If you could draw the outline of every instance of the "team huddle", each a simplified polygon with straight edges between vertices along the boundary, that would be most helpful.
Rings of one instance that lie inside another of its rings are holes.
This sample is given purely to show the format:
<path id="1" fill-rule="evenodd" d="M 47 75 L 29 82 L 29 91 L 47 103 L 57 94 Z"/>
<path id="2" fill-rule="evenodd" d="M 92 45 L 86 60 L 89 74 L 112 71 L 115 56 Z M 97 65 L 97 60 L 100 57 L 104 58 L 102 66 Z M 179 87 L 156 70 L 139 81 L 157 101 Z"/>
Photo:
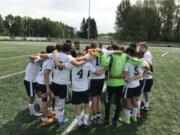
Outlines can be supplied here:
<path id="1" fill-rule="evenodd" d="M 116 106 L 114 115 L 111 121 L 113 125 L 117 125 L 119 121 L 126 124 L 130 124 L 132 122 L 136 122 L 141 116 L 141 110 L 148 111 L 150 102 L 149 95 L 153 83 L 152 72 L 153 74 L 152 57 L 146 42 L 139 43 L 138 49 L 136 44 L 131 44 L 126 49 L 122 46 L 113 43 L 105 49 L 103 48 L 101 43 L 93 43 L 89 46 L 86 46 L 84 52 L 80 47 L 80 43 L 76 41 L 72 47 L 71 41 L 67 40 L 65 43 L 54 46 L 47 46 L 46 51 L 42 51 L 36 55 L 30 56 L 30 60 L 27 66 L 24 81 L 25 86 L 29 100 L 28 105 L 31 116 L 42 116 L 42 120 L 41 125 L 44 126 L 54 123 L 53 118 L 55 115 L 55 123 L 61 125 L 69 121 L 65 116 L 65 105 L 68 93 L 72 93 L 71 102 L 75 109 L 75 114 L 77 121 L 77 126 L 83 128 L 87 128 L 89 124 L 88 124 L 90 112 L 91 112 L 91 121 L 92 125 L 98 125 L 99 123 L 110 124 L 110 116 L 111 100 L 114 94 L 115 106 Z M 34 105 L 35 95 L 37 95 L 37 99 L 40 110 L 40 113 L 34 110 Z M 102 109 L 101 101 L 103 92 L 105 93 L 104 100 L 104 112 Z M 81 112 L 81 104 L 84 104 L 83 111 L 84 109 L 83 119 Z M 101 115 L 103 111 L 104 116 Z"/>

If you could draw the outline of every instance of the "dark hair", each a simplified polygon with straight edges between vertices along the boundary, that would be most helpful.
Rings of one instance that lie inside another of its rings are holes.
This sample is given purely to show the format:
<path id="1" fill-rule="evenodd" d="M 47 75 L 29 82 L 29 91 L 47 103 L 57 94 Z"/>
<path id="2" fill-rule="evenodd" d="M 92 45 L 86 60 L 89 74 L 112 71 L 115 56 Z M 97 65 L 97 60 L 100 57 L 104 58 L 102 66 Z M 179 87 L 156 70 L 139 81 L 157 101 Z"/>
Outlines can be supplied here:
<path id="1" fill-rule="evenodd" d="M 67 52 L 71 51 L 72 47 L 72 45 L 68 43 L 64 43 L 62 48 L 63 52 L 67 53 Z"/>
<path id="2" fill-rule="evenodd" d="M 81 43 L 79 41 L 75 41 L 74 44 L 76 45 Z"/>
<path id="3" fill-rule="evenodd" d="M 131 56 L 135 56 L 136 54 L 136 52 L 133 48 L 129 47 L 126 49 L 126 53 Z"/>
<path id="4" fill-rule="evenodd" d="M 90 48 L 94 49 L 97 48 L 97 44 L 95 43 L 91 43 Z"/>
<path id="5" fill-rule="evenodd" d="M 143 52 L 136 52 L 136 56 L 139 58 L 143 58 L 144 54 Z"/>
<path id="6" fill-rule="evenodd" d="M 121 51 L 125 52 L 126 50 L 124 46 L 122 45 L 121 44 L 120 49 Z"/>
<path id="7" fill-rule="evenodd" d="M 59 51 L 57 52 L 61 52 L 63 47 L 63 45 L 58 43 L 57 45 L 56 43 L 56 49 Z"/>
<path id="8" fill-rule="evenodd" d="M 46 51 L 41 51 L 40 54 L 46 54 Z"/>
<path id="9" fill-rule="evenodd" d="M 135 50 L 136 52 L 137 48 L 137 45 L 134 43 L 132 43 L 128 46 L 131 48 Z"/>
<path id="10" fill-rule="evenodd" d="M 66 43 L 71 44 L 72 44 L 71 40 L 66 40 Z"/>
<path id="11" fill-rule="evenodd" d="M 112 44 L 111 46 L 112 50 L 120 50 L 120 47 L 116 44 Z"/>
<path id="12" fill-rule="evenodd" d="M 102 45 L 104 44 L 100 43 L 99 44 L 99 48 L 102 48 Z"/>
<path id="13" fill-rule="evenodd" d="M 54 51 L 55 47 L 53 46 L 47 46 L 46 49 L 47 54 L 48 53 L 52 53 Z"/>
<path id="14" fill-rule="evenodd" d="M 105 49 L 110 50 L 112 49 L 111 46 L 109 46 Z"/>
<path id="15" fill-rule="evenodd" d="M 87 45 L 85 48 L 86 54 L 88 51 L 88 49 L 90 49 L 89 45 L 88 47 Z"/>

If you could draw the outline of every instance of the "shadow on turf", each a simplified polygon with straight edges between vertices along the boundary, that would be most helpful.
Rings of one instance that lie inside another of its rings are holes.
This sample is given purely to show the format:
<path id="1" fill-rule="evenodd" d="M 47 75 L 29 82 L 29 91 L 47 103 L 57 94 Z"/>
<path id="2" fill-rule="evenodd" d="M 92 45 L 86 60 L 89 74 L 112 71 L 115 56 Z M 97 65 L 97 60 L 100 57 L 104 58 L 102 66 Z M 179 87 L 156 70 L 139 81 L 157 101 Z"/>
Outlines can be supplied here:
<path id="1" fill-rule="evenodd" d="M 65 125 L 61 126 L 61 129 L 60 126 L 53 124 L 49 126 L 43 127 L 40 124 L 41 119 L 33 116 L 31 116 L 30 117 L 29 112 L 27 108 L 25 111 L 19 112 L 13 121 L 10 121 L 5 124 L 0 126 L 0 135 L 47 135 L 51 134 L 54 135 L 59 134 L 66 128 Z"/>
<path id="2" fill-rule="evenodd" d="M 81 129 L 76 129 L 71 132 L 70 135 L 138 135 L 138 128 L 143 124 L 147 117 L 147 113 L 145 112 L 143 112 L 142 118 L 136 123 L 132 123 L 129 125 L 123 124 L 119 122 L 117 126 L 116 127 L 111 125 L 106 126 L 102 124 L 97 127 L 91 126 L 90 125 L 87 129 L 79 130 Z"/>

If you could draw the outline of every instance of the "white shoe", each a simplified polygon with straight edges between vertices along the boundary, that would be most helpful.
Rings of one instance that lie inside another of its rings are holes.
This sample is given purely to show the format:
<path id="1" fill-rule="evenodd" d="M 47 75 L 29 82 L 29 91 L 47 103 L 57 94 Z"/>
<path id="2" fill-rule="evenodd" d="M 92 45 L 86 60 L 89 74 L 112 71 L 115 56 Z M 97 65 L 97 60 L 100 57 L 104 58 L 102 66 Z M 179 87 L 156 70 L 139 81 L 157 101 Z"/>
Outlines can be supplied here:
<path id="1" fill-rule="evenodd" d="M 37 117 L 42 116 L 42 113 L 36 112 L 32 113 L 31 114 L 31 115 Z"/>

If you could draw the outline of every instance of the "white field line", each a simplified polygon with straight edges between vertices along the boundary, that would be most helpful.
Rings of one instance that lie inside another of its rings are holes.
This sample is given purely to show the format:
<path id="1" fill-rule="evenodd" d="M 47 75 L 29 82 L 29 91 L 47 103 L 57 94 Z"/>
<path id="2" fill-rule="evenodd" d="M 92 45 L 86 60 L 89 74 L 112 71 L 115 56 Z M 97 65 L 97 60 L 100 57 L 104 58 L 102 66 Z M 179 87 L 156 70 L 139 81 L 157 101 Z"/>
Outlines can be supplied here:
<path id="1" fill-rule="evenodd" d="M 31 56 L 29 55 L 23 55 L 19 56 L 11 57 L 4 58 L 0 58 L 0 60 L 2 60 L 13 59 L 22 57 Z"/>
<path id="2" fill-rule="evenodd" d="M 169 53 L 170 52 L 166 52 L 162 54 L 161 57 L 163 57 Z"/>
<path id="3" fill-rule="evenodd" d="M 72 122 L 65 130 L 61 135 L 67 135 L 72 131 L 75 126 L 76 126 L 77 122 L 76 117 Z M 81 118 L 84 114 L 84 109 L 81 113 Z M 89 106 L 91 106 L 92 102 L 91 103 L 90 101 Z"/>
<path id="4" fill-rule="evenodd" d="M 25 73 L 25 71 L 19 71 L 21 72 L 14 73 L 9 75 L 3 76 L 0 77 L 0 79 L 4 79 L 10 77 L 15 76 L 19 74 Z"/>

